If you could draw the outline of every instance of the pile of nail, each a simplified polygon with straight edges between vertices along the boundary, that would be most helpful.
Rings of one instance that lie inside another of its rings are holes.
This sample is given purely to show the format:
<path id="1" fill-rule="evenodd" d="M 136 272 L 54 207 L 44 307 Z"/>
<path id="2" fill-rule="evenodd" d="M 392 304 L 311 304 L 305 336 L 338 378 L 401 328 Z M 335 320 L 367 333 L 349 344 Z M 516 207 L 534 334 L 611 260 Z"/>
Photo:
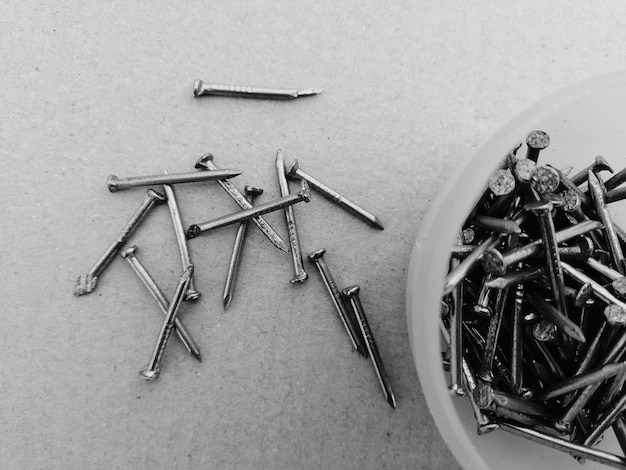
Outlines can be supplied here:
<path id="1" fill-rule="evenodd" d="M 165 348 L 174 330 L 191 355 L 201 362 L 201 355 L 196 343 L 178 315 L 178 311 L 183 302 L 197 300 L 200 296 L 194 281 L 194 265 L 191 261 L 187 244 L 189 240 L 208 232 L 228 225 L 239 224 L 227 272 L 222 299 L 225 310 L 233 299 L 236 276 L 248 222 L 252 221 L 274 246 L 290 254 L 295 274 L 290 283 L 301 283 L 309 279 L 304 267 L 293 207 L 297 203 L 310 201 L 310 187 L 372 227 L 383 230 L 381 220 L 303 171 L 296 159 L 287 169 L 283 154 L 279 149 L 275 162 L 281 198 L 253 206 L 253 198 L 262 193 L 262 189 L 246 186 L 245 195 L 229 180 L 242 172 L 236 170 L 216 168 L 211 154 L 202 155 L 194 167 L 199 171 L 181 173 L 121 178 L 111 174 L 108 179 L 108 189 L 113 192 L 139 187 L 158 185 L 163 187 L 163 192 L 150 188 L 139 208 L 112 243 L 89 271 L 78 278 L 73 295 L 80 296 L 92 292 L 104 271 L 118 254 L 125 258 L 155 299 L 165 316 L 153 353 L 147 366 L 140 370 L 140 376 L 148 381 L 158 379 Z M 167 299 L 137 257 L 137 246 L 127 246 L 137 228 L 153 208 L 163 202 L 168 205 L 180 252 L 183 270 L 171 301 Z M 395 408 L 395 399 L 362 305 L 359 298 L 359 287 L 355 285 L 339 291 L 323 258 L 325 250 L 319 249 L 308 255 L 309 260 L 316 265 L 333 304 L 355 350 L 372 361 L 377 377 L 389 404 Z M 195 182 L 215 181 L 235 200 L 242 210 L 202 223 L 192 224 L 185 233 L 174 190 L 174 185 Z M 276 210 L 284 210 L 289 242 L 285 243 L 278 233 L 261 215 Z M 298 194 L 290 194 L 287 178 L 300 181 L 301 186 Z"/>
<path id="2" fill-rule="evenodd" d="M 526 137 L 526 156 L 518 156 L 521 142 L 513 148 L 490 178 L 487 187 L 468 216 L 451 251 L 450 266 L 444 289 L 440 327 L 446 348 L 442 353 L 444 367 L 449 373 L 451 394 L 468 397 L 476 420 L 478 435 L 501 429 L 574 455 L 581 463 L 587 459 L 626 469 L 626 457 L 596 448 L 605 432 L 614 432 L 623 454 L 626 450 L 626 333 L 626 267 L 623 251 L 626 247 L 626 234 L 616 223 L 607 204 L 624 198 L 626 169 L 606 179 L 602 175 L 613 171 L 603 157 L 596 157 L 594 163 L 574 173 L 572 168 L 559 169 L 543 163 L 550 138 L 544 131 L 533 131 Z"/>

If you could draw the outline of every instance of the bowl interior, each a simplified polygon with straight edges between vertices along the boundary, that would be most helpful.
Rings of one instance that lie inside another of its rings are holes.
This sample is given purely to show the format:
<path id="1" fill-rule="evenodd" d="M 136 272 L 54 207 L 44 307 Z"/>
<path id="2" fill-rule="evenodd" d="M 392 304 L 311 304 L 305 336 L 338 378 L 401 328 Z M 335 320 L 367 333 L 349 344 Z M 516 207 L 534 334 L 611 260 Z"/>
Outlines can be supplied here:
<path id="1" fill-rule="evenodd" d="M 441 366 L 442 345 L 439 330 L 440 305 L 450 252 L 457 233 L 479 194 L 483 191 L 488 177 L 497 165 L 517 142 L 524 141 L 528 132 L 537 129 L 547 132 L 550 137 L 550 146 L 540 153 L 539 164 L 551 164 L 559 168 L 573 166 L 575 172 L 591 164 L 596 155 L 603 155 L 616 172 L 626 167 L 626 73 L 616 73 L 590 79 L 565 88 L 536 103 L 506 125 L 486 142 L 447 184 L 434 202 L 423 222 L 411 255 L 407 285 L 407 318 L 412 351 L 424 394 L 439 431 L 461 465 L 467 469 L 516 469 L 549 468 L 555 470 L 577 468 L 579 464 L 569 455 L 500 430 L 481 436 L 476 435 L 476 423 L 467 399 L 450 396 L 447 391 L 447 377 Z M 626 228 L 626 200 L 609 205 L 612 215 L 617 223 Z M 598 448 L 623 455 L 610 430 Z M 588 461 L 584 468 L 604 470 L 608 466 Z M 525 156 L 525 144 L 517 155 Z"/>

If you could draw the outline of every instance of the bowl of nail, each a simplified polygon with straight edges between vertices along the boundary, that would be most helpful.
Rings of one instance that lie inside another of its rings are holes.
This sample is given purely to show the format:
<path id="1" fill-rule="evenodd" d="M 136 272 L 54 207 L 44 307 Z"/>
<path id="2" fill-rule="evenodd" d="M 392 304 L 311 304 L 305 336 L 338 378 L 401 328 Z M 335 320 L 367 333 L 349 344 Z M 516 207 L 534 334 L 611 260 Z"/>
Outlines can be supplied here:
<path id="1" fill-rule="evenodd" d="M 439 430 L 463 469 L 571 469 L 583 463 L 587 469 L 626 468 L 626 302 L 626 130 L 626 72 L 593 78 L 567 87 L 534 104 L 491 137 L 441 191 L 423 222 L 411 255 L 407 285 L 407 318 L 413 356 L 426 400 Z"/>

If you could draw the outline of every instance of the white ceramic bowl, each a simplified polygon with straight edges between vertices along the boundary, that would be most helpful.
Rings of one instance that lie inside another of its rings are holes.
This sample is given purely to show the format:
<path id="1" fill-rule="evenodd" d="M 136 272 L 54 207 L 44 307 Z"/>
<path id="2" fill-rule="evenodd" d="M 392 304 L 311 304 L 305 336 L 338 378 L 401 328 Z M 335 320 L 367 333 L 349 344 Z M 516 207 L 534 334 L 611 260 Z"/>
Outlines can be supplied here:
<path id="1" fill-rule="evenodd" d="M 539 164 L 549 163 L 561 168 L 572 165 L 575 172 L 590 164 L 596 155 L 603 155 L 616 172 L 626 167 L 626 72 L 601 76 L 569 86 L 535 104 L 507 124 L 486 142 L 453 178 L 449 180 L 433 204 L 423 222 L 412 252 L 407 283 L 407 318 L 412 351 L 424 394 L 439 431 L 462 467 L 469 470 L 495 470 L 548 469 L 555 470 L 579 468 L 579 464 L 569 455 L 500 430 L 481 436 L 476 435 L 476 423 L 467 398 L 453 397 L 447 393 L 447 376 L 441 365 L 442 342 L 439 332 L 440 305 L 450 252 L 457 233 L 492 171 L 516 143 L 524 140 L 529 131 L 537 129 L 547 132 L 550 137 L 550 146 L 540 153 Z M 626 201 L 611 204 L 610 209 L 617 222 L 626 228 Z M 612 432 L 608 431 L 599 448 L 622 455 Z M 583 469 L 607 469 L 606 465 L 588 461 Z M 525 144 L 518 155 L 525 156 Z"/>

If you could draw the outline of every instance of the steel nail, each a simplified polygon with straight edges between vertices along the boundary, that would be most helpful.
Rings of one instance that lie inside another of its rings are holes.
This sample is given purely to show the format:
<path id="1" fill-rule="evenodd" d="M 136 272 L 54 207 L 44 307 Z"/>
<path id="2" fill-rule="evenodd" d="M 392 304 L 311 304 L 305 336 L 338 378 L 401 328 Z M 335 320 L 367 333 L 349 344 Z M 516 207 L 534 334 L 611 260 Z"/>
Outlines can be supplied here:
<path id="1" fill-rule="evenodd" d="M 489 229 L 489 230 L 501 233 L 510 234 L 517 234 L 521 233 L 521 228 L 515 221 L 511 220 L 488 216 L 486 215 L 476 215 L 473 220 L 473 223 L 478 226 Z"/>
<path id="2" fill-rule="evenodd" d="M 547 319 L 553 323 L 565 334 L 575 340 L 582 343 L 586 342 L 585 336 L 580 328 L 561 311 L 544 300 L 543 297 L 528 289 L 525 294 L 530 303 Z"/>
<path id="3" fill-rule="evenodd" d="M 273 245 L 285 252 L 289 252 L 289 248 L 280 236 L 262 216 L 257 216 L 252 218 L 253 223 L 257 226 Z M 250 209 L 252 206 L 243 194 L 228 180 L 217 180 L 218 183 L 237 204 L 243 209 Z M 199 158 L 195 164 L 196 169 L 215 171 L 219 170 L 213 162 L 213 155 L 208 152 Z"/>
<path id="4" fill-rule="evenodd" d="M 582 284 L 590 284 L 595 294 L 606 303 L 610 304 L 614 304 L 618 306 L 623 310 L 626 311 L 626 304 L 610 293 L 610 291 L 578 269 L 576 269 L 562 260 L 561 265 L 564 272 L 573 279 Z"/>
<path id="5" fill-rule="evenodd" d="M 183 173 L 163 175 L 150 175 L 124 178 L 120 178 L 115 175 L 110 175 L 107 180 L 108 188 L 111 192 L 115 192 L 136 187 L 155 185 L 199 182 L 221 180 L 231 178 L 241 174 L 242 171 L 226 169 L 224 170 L 217 170 L 214 172 L 201 172 Z"/>
<path id="6" fill-rule="evenodd" d="M 181 258 L 183 269 L 187 268 L 191 263 L 182 221 L 173 186 L 165 184 L 163 186 L 167 201 Z M 185 299 L 187 301 L 197 300 L 201 295 L 201 293 L 197 291 L 195 284 L 195 277 L 191 278 Z M 169 174 L 165 168 L 164 173 Z"/>
<path id="7" fill-rule="evenodd" d="M 255 87 L 235 85 L 213 84 L 206 83 L 199 79 L 194 81 L 194 85 L 193 89 L 194 97 L 208 96 L 238 97 L 259 99 L 282 100 L 290 100 L 302 97 L 316 95 L 322 93 L 322 89 L 308 89 L 300 90 L 273 88 Z"/>
<path id="8" fill-rule="evenodd" d="M 493 313 L 489 321 L 481 365 L 478 375 L 484 382 L 491 382 L 493 379 L 493 366 L 498 340 L 500 333 L 504 311 L 507 301 L 509 289 L 504 288 L 497 291 Z"/>
<path id="9" fill-rule="evenodd" d="M 194 238 L 202 233 L 253 218 L 259 215 L 282 209 L 286 207 L 303 201 L 308 203 L 310 200 L 310 192 L 306 181 L 303 181 L 300 192 L 249 208 L 236 213 L 217 218 L 204 223 L 191 225 L 187 232 L 187 238 Z"/>
<path id="10" fill-rule="evenodd" d="M 170 337 L 178 312 L 180 306 L 184 298 L 185 293 L 192 275 L 193 275 L 193 265 L 189 265 L 183 272 L 178 282 L 171 302 L 167 311 L 151 358 L 147 366 L 140 370 L 140 375 L 143 379 L 150 380 L 157 380 L 160 374 L 160 366 L 164 352 Z"/>
<path id="11" fill-rule="evenodd" d="M 526 158 L 527 158 L 537 163 L 540 151 L 548 147 L 550 140 L 548 134 L 543 131 L 538 130 L 534 130 L 529 133 L 526 138 L 526 143 L 528 148 Z"/>
<path id="12" fill-rule="evenodd" d="M 499 169 L 494 171 L 490 176 L 487 183 L 490 191 L 496 196 L 503 196 L 514 191 L 516 183 L 515 178 L 510 169 Z"/>
<path id="13" fill-rule="evenodd" d="M 458 283 L 451 295 L 453 303 L 453 307 L 450 312 L 450 349 L 451 353 L 450 362 L 450 371 L 451 383 L 449 388 L 451 393 L 462 396 L 465 395 L 463 384 L 462 357 L 463 353 L 462 330 L 462 313 L 463 309 L 464 287 L 464 283 Z M 450 261 L 453 268 L 460 263 L 454 259 Z"/>
<path id="14" fill-rule="evenodd" d="M 588 171 L 592 171 L 593 173 L 597 173 L 601 171 L 609 171 L 613 174 L 613 170 L 603 156 L 596 156 L 593 163 L 588 166 L 574 175 L 570 177 L 571 182 L 578 186 L 582 184 L 587 181 L 588 177 Z"/>
<path id="15" fill-rule="evenodd" d="M 608 192 L 616 188 L 626 181 L 626 168 L 625 168 L 614 174 L 611 178 L 604 182 L 605 187 Z"/>
<path id="16" fill-rule="evenodd" d="M 315 264 L 322 278 L 324 284 L 330 296 L 334 306 L 350 339 L 354 349 L 362 355 L 367 358 L 368 356 L 367 348 L 363 345 L 363 340 L 359 331 L 350 315 L 349 310 L 345 307 L 341 293 L 338 288 L 324 258 L 326 251 L 323 247 L 309 254 L 308 259 Z"/>
<path id="17" fill-rule="evenodd" d="M 284 209 L 289 237 L 290 246 L 295 275 L 290 281 L 292 283 L 302 283 L 308 279 L 308 275 L 305 270 L 303 264 L 302 254 L 293 207 L 289 206 Z M 275 162 L 280 192 L 283 198 L 289 195 L 289 188 L 285 173 L 285 164 L 283 155 L 280 149 L 277 152 Z"/>
<path id="18" fill-rule="evenodd" d="M 591 433 L 584 439 L 583 445 L 592 446 L 597 442 L 600 437 L 617 418 L 622 413 L 626 407 L 626 392 L 622 392 L 611 405 L 610 409 L 606 411 L 598 421 L 594 423 Z"/>
<path id="19" fill-rule="evenodd" d="M 379 218 L 373 215 L 348 199 L 305 172 L 300 167 L 297 159 L 292 162 L 287 173 L 287 177 L 294 179 L 304 180 L 314 189 L 327 199 L 333 202 L 370 225 L 383 231 L 384 227 Z"/>
<path id="20" fill-rule="evenodd" d="M 516 287 L 514 293 L 514 299 L 512 320 L 511 343 L 511 355 L 510 364 L 511 382 L 514 390 L 518 393 L 520 392 L 523 384 L 523 327 L 524 305 L 524 294 L 525 288 L 524 284 L 520 283 Z"/>
<path id="21" fill-rule="evenodd" d="M 530 187 L 540 195 L 543 195 L 553 193 L 558 189 L 560 182 L 559 174 L 555 169 L 549 166 L 538 166 L 533 171 L 531 175 Z"/>
<path id="22" fill-rule="evenodd" d="M 166 315 L 170 304 L 156 283 L 144 267 L 136 257 L 135 253 L 139 249 L 135 246 L 131 246 L 119 254 L 126 260 L 157 302 L 163 313 Z M 174 324 L 175 331 L 185 347 L 198 361 L 202 362 L 202 360 L 199 348 L 181 319 L 176 317 Z"/>
<path id="23" fill-rule="evenodd" d="M 223 291 L 223 307 L 225 311 L 232 301 L 239 263 L 249 221 L 243 221 L 240 225 L 237 231 L 234 242 Z M 245 186 L 245 192 L 247 200 L 251 205 L 253 201 L 253 198 L 263 193 L 262 189 L 250 186 Z"/>
<path id="24" fill-rule="evenodd" d="M 542 390 L 537 390 L 534 398 L 539 401 L 546 401 L 571 392 L 605 380 L 618 374 L 626 369 L 626 362 L 620 362 L 606 365 L 581 374 L 578 374 L 554 384 Z"/>
<path id="25" fill-rule="evenodd" d="M 382 389 L 387 401 L 392 408 L 396 408 L 396 404 L 395 397 L 391 388 L 391 384 L 384 368 L 382 361 L 363 308 L 359 296 L 360 287 L 357 285 L 345 288 L 342 292 L 349 300 L 358 322 L 359 328 L 370 358 Z"/>
<path id="26" fill-rule="evenodd" d="M 166 201 L 165 196 L 149 188 L 141 205 L 111 245 L 107 249 L 90 270 L 86 274 L 82 274 L 77 280 L 74 292 L 75 297 L 90 293 L 95 289 L 98 278 L 122 248 L 150 211 L 156 205 Z"/>

